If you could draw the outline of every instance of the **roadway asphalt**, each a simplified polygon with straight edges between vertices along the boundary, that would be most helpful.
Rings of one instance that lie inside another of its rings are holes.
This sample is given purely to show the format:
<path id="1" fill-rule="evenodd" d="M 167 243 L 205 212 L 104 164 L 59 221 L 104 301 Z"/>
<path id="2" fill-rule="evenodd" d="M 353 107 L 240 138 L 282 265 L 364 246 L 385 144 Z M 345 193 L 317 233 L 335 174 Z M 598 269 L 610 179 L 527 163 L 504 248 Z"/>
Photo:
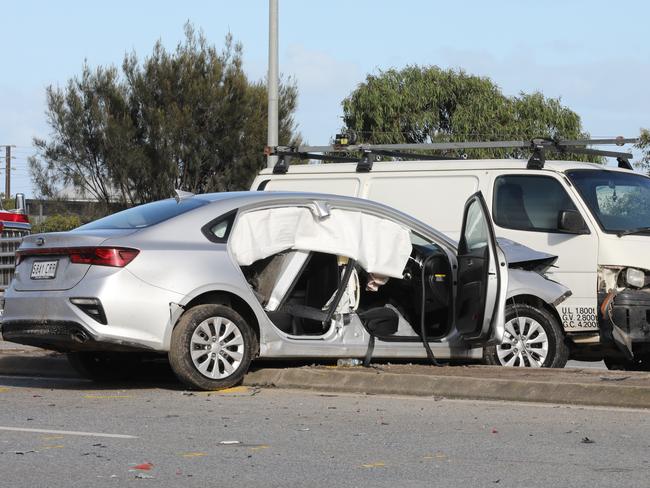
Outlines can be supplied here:
<path id="1" fill-rule="evenodd" d="M 150 383 L 131 388 L 103 389 L 83 380 L 0 376 L 0 462 L 3 486 L 95 487 L 112 486 L 203 486 L 298 487 L 310 486 L 407 487 L 435 486 L 454 487 L 550 487 L 647 486 L 650 473 L 650 418 L 645 410 L 619 409 L 387 396 L 377 396 L 241 387 L 222 393 L 187 393 L 172 384 Z"/>

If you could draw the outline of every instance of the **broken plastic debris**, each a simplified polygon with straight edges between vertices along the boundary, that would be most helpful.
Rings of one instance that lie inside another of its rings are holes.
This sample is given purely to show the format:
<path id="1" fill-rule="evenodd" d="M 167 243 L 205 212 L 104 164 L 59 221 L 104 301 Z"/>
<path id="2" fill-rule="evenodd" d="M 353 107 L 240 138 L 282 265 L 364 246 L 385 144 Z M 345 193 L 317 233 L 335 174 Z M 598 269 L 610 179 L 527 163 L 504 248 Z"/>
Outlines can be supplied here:
<path id="1" fill-rule="evenodd" d="M 237 440 L 223 440 L 225 441 L 220 441 L 219 444 L 224 445 L 233 445 L 240 444 L 241 442 Z"/>
<path id="2" fill-rule="evenodd" d="M 585 437 L 582 438 L 581 443 L 586 444 L 591 444 L 596 442 L 590 438 L 585 436 Z"/>
<path id="3" fill-rule="evenodd" d="M 148 471 L 152 469 L 153 468 L 153 464 L 149 462 L 144 463 L 131 467 L 132 470 L 137 470 Z"/>
<path id="4" fill-rule="evenodd" d="M 497 434 L 498 432 L 499 431 L 495 428 L 492 428 L 491 433 L 493 434 Z"/>
<path id="5" fill-rule="evenodd" d="M 136 479 L 154 479 L 154 477 L 145 473 L 136 473 L 135 476 Z"/>
<path id="6" fill-rule="evenodd" d="M 337 362 L 337 366 L 340 367 L 354 367 L 362 365 L 362 361 L 358 359 L 354 358 L 349 358 L 347 359 L 339 359 Z"/>

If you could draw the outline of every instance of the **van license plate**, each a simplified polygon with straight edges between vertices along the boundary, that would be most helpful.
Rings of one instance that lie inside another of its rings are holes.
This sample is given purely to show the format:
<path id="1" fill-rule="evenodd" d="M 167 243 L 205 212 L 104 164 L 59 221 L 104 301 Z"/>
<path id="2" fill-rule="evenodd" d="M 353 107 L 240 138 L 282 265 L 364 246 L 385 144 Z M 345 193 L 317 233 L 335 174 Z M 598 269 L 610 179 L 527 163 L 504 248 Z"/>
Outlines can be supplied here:
<path id="1" fill-rule="evenodd" d="M 32 268 L 31 274 L 31 278 L 36 280 L 41 279 L 52 279 L 55 277 L 58 263 L 57 259 L 54 261 L 37 261 L 33 263 Z"/>

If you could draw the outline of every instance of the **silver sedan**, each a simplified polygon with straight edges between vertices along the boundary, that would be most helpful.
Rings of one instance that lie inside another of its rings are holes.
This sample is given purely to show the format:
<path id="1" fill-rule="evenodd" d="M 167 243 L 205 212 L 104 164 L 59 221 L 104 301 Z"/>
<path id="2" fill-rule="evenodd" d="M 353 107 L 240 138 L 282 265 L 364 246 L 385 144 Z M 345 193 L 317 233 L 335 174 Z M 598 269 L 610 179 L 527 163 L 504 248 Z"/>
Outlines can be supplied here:
<path id="1" fill-rule="evenodd" d="M 194 389 L 222 389 L 239 383 L 254 358 L 360 358 L 367 363 L 373 358 L 481 359 L 483 347 L 503 342 L 505 298 L 531 293 L 549 308 L 568 292 L 565 288 L 533 272 L 519 270 L 508 289 L 508 266 L 496 239 L 481 193 L 474 194 L 466 203 L 462 238 L 458 244 L 420 221 L 391 208 L 366 200 L 328 195 L 301 193 L 244 192 L 197 195 L 179 193 L 175 198 L 134 207 L 90 223 L 69 232 L 27 236 L 19 250 L 15 279 L 6 293 L 2 332 L 5 340 L 66 352 L 75 367 L 91 378 L 103 379 L 131 373 L 143 352 L 166 353 L 178 378 Z M 540 366 L 548 355 L 548 344 L 540 334 L 521 344 L 519 357 Z"/>

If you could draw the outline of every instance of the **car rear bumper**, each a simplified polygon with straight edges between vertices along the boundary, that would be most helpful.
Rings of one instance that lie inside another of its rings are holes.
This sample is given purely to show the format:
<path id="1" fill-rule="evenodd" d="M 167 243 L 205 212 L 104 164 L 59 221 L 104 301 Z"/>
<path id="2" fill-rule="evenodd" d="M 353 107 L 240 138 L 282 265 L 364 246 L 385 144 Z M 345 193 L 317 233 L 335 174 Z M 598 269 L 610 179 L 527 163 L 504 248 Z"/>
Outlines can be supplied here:
<path id="1" fill-rule="evenodd" d="M 170 303 L 178 302 L 182 297 L 173 292 L 150 285 L 140 280 L 124 269 L 118 272 L 91 267 L 85 278 L 76 286 L 68 290 L 16 291 L 12 284 L 5 294 L 5 304 L 2 320 L 2 330 L 5 340 L 57 350 L 102 349 L 115 349 L 122 346 L 144 350 L 165 350 L 165 340 L 170 328 Z M 104 320 L 99 321 L 70 300 L 80 298 L 98 299 L 105 314 Z M 81 332 L 77 338 L 88 337 L 85 341 L 74 340 L 75 332 Z"/>
<path id="2" fill-rule="evenodd" d="M 20 344 L 32 346 L 63 352 L 90 350 L 94 351 L 103 350 L 118 351 L 151 350 L 152 348 L 146 346 L 115 338 L 100 336 L 80 323 L 71 321 L 42 321 L 38 322 L 26 320 L 21 321 L 5 321 L 0 326 L 0 332 L 4 340 Z"/>

